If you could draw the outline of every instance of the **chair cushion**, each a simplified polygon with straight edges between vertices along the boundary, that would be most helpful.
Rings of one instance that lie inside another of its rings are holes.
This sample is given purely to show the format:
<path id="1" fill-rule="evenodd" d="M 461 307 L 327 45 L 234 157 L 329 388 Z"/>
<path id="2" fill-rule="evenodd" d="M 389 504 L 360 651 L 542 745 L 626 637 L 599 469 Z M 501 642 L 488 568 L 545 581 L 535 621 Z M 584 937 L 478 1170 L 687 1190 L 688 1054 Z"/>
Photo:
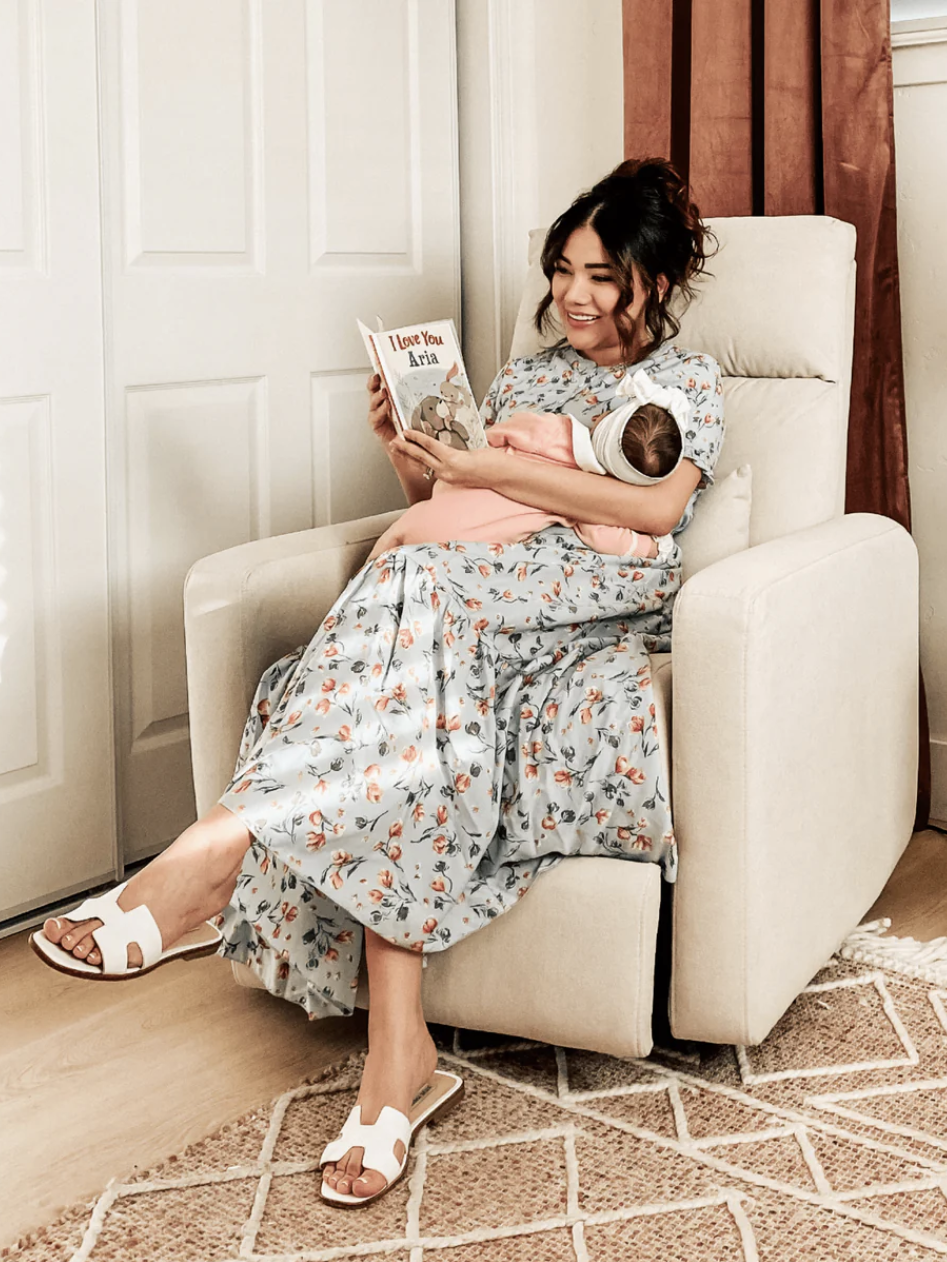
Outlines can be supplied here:
<path id="1" fill-rule="evenodd" d="M 662 881 L 658 865 L 599 856 L 574 856 L 545 872 L 516 906 L 447 950 L 426 954 L 422 982 L 423 1010 L 428 1022 L 496 1032 L 624 1057 L 644 1057 L 651 1051 L 655 953 Z M 354 1004 L 367 1009 L 371 995 L 364 974 Z"/>
<path id="2" fill-rule="evenodd" d="M 744 464 L 732 472 L 723 480 L 704 490 L 698 498 L 693 519 L 686 530 L 677 538 L 683 553 L 682 568 L 682 582 L 703 568 L 750 546 L 750 527 L 752 478 L 750 465 Z"/>
<path id="3" fill-rule="evenodd" d="M 725 437 L 715 471 L 718 482 L 744 463 L 752 466 L 753 493 L 750 520 L 750 546 L 819 524 L 843 513 L 846 452 L 846 410 L 840 387 L 817 379 L 786 379 L 765 377 L 757 379 L 724 378 Z"/>

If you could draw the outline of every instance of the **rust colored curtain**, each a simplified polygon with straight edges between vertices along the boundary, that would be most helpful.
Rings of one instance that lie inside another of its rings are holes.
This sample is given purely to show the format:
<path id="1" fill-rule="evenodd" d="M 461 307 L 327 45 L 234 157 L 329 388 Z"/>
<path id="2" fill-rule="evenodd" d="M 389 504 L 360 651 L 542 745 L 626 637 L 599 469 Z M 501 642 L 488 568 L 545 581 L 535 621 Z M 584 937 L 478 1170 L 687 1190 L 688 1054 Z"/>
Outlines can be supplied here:
<path id="1" fill-rule="evenodd" d="M 856 321 L 847 464 L 846 510 L 880 513 L 911 529 L 896 233 L 894 139 L 889 0 L 623 0 L 626 157 L 669 156 L 691 187 L 694 200 L 705 216 L 825 214 L 853 223 L 857 231 Z M 931 792 L 930 748 L 924 681 L 920 685 L 920 750 L 916 829 L 928 824 Z"/>

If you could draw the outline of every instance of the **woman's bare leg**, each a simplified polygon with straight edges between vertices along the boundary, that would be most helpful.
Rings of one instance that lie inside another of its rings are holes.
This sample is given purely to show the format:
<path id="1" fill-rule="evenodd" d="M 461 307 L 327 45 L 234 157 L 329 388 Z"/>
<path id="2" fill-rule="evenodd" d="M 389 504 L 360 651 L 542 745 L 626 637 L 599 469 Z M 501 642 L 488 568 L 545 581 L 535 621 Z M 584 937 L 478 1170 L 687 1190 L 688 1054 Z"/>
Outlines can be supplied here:
<path id="1" fill-rule="evenodd" d="M 372 1124 L 386 1104 L 407 1113 L 415 1096 L 437 1067 L 437 1050 L 425 1023 L 420 999 L 422 954 L 393 945 L 366 927 L 365 948 L 371 995 L 369 1018 L 369 1046 L 358 1097 L 363 1123 Z M 216 806 L 130 881 L 118 902 L 124 911 L 146 902 L 160 927 L 164 948 L 219 911 L 230 901 L 251 837 L 237 816 L 222 806 Z M 342 1192 L 368 1196 L 385 1187 L 384 1175 L 370 1170 L 362 1177 L 362 1148 L 351 1149 L 337 1166 L 325 1166 L 326 1181 Z M 48 938 L 93 964 L 101 961 L 91 934 L 101 921 L 74 922 L 61 918 L 48 920 L 43 928 Z M 129 948 L 129 966 L 142 963 L 135 946 Z M 394 1153 L 400 1161 L 404 1151 L 399 1140 Z"/>
<path id="2" fill-rule="evenodd" d="M 361 1119 L 366 1125 L 375 1122 L 383 1106 L 389 1105 L 407 1114 L 414 1097 L 433 1073 L 437 1064 L 437 1051 L 424 1019 L 421 1002 L 422 955 L 392 944 L 366 927 L 365 948 L 370 990 L 370 1003 L 368 1029 L 369 1046 L 357 1101 L 361 1108 Z M 340 1192 L 366 1197 L 384 1188 L 386 1180 L 380 1172 L 369 1170 L 363 1175 L 361 1161 L 364 1150 L 360 1147 L 350 1149 L 338 1164 L 324 1167 L 324 1180 Z M 394 1152 L 400 1162 L 404 1152 L 402 1144 L 396 1140 Z"/>
<path id="3" fill-rule="evenodd" d="M 131 879 L 119 899 L 119 907 L 126 912 L 142 904 L 147 904 L 162 934 L 163 947 L 167 949 L 186 933 L 222 910 L 230 900 L 252 837 L 238 817 L 223 806 L 217 805 L 176 839 L 174 843 Z M 101 964 L 101 956 L 90 933 L 103 922 L 95 920 L 78 923 L 61 918 L 46 920 L 44 930 L 46 938 L 92 964 Z M 142 962 L 139 947 L 132 945 L 128 951 L 128 966 L 137 967 Z"/>

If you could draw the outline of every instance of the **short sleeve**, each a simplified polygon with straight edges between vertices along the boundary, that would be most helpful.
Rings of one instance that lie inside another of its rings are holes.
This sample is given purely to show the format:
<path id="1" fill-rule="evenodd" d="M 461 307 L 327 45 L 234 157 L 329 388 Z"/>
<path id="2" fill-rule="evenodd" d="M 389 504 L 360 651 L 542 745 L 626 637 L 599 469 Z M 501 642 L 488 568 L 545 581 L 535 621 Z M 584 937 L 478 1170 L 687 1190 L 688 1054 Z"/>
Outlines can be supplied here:
<path id="1" fill-rule="evenodd" d="M 684 435 L 683 454 L 702 471 L 700 489 L 713 484 L 715 467 L 723 441 L 724 427 L 722 374 L 715 359 L 703 354 L 693 354 L 686 357 L 681 365 L 682 374 L 679 383 L 692 405 L 693 411 L 690 424 Z"/>
<path id="2" fill-rule="evenodd" d="M 497 374 L 484 396 L 480 409 L 480 414 L 485 428 L 489 428 L 497 423 L 501 413 L 500 398 L 505 385 L 509 382 L 512 373 L 511 360 Z"/>
<path id="3" fill-rule="evenodd" d="M 674 381 L 664 377 L 666 384 L 674 384 L 683 390 L 692 406 L 692 416 L 684 434 L 683 453 L 701 472 L 700 482 L 690 498 L 679 522 L 672 532 L 676 535 L 683 531 L 693 518 L 696 502 L 704 488 L 714 483 L 714 471 L 724 438 L 723 384 L 721 371 L 716 361 L 707 354 L 683 352 L 673 371 Z"/>

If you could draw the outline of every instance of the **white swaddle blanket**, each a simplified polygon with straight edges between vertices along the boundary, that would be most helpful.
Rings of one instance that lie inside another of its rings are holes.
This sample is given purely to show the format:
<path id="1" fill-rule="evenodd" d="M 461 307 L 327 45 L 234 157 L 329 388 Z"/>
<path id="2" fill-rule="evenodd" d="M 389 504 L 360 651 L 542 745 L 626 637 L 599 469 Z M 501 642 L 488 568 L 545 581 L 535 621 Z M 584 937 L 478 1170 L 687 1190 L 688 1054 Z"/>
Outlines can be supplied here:
<path id="1" fill-rule="evenodd" d="M 683 456 L 683 448 L 673 469 L 663 476 L 653 476 L 643 473 L 628 461 L 622 450 L 621 440 L 628 419 L 642 404 L 651 403 L 666 409 L 674 416 L 683 437 L 691 416 L 691 406 L 682 390 L 675 387 L 665 387 L 651 380 L 643 369 L 631 376 L 626 376 L 615 393 L 628 398 L 629 402 L 617 408 L 601 419 L 591 433 L 579 423 L 573 425 L 575 459 L 585 471 L 611 475 L 627 483 L 645 486 L 662 481 L 678 467 Z"/>

